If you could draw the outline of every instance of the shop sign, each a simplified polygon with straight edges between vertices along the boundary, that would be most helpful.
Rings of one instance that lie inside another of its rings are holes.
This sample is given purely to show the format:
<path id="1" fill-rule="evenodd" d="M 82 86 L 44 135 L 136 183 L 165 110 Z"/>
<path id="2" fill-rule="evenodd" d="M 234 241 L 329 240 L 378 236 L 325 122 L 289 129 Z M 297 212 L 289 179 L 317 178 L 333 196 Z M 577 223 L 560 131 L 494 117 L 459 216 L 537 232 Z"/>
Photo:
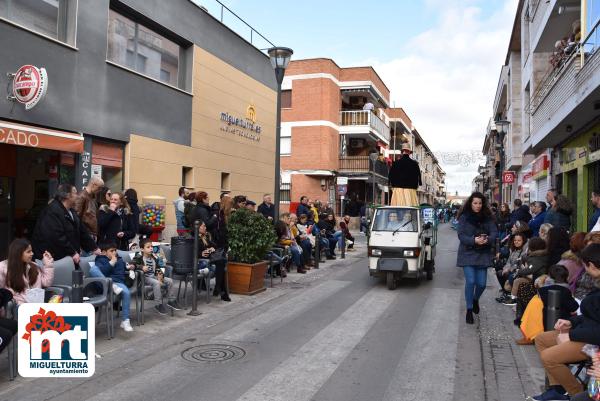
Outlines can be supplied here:
<path id="1" fill-rule="evenodd" d="M 0 143 L 21 146 L 58 150 L 68 152 L 80 153 L 83 149 L 83 137 L 78 134 L 57 131 L 49 129 L 36 127 L 0 120 Z"/>
<path id="2" fill-rule="evenodd" d="M 529 183 L 532 181 L 532 176 L 533 174 L 531 170 L 523 175 L 523 177 L 522 181 L 524 184 Z"/>
<path id="3" fill-rule="evenodd" d="M 537 157 L 532 163 L 532 169 L 531 173 L 532 175 L 532 179 L 537 180 L 541 178 L 546 177 L 548 173 L 550 165 L 549 159 L 547 154 L 544 154 Z"/>
<path id="4" fill-rule="evenodd" d="M 502 182 L 505 184 L 514 184 L 515 182 L 516 176 L 515 172 L 511 171 L 504 171 L 502 174 Z"/>
<path id="5" fill-rule="evenodd" d="M 262 127 L 256 123 L 257 120 L 256 109 L 252 104 L 247 107 L 245 118 L 237 117 L 227 112 L 220 112 L 220 119 L 224 124 L 220 129 L 224 132 L 229 133 L 250 139 L 251 140 L 259 142 L 260 140 L 260 135 L 262 131 Z"/>
<path id="6" fill-rule="evenodd" d="M 337 179 L 337 185 L 347 185 L 348 183 L 348 177 L 344 177 L 338 176 Z"/>
<path id="7" fill-rule="evenodd" d="M 46 70 L 32 65 L 24 65 L 18 69 L 16 73 L 12 77 L 12 89 L 13 99 L 20 103 L 24 104 L 26 110 L 30 110 L 38 104 L 46 94 L 48 83 L 48 79 Z"/>

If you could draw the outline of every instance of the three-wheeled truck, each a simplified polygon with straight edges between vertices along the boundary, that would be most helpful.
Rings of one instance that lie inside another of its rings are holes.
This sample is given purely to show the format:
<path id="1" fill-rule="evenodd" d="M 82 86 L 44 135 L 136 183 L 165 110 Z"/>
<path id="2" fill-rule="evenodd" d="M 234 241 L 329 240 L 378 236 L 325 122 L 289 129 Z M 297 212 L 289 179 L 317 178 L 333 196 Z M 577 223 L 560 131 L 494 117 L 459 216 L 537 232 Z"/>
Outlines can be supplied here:
<path id="1" fill-rule="evenodd" d="M 430 205 L 423 205 L 419 207 L 409 207 L 387 206 L 374 208 L 369 227 L 368 248 L 369 272 L 371 276 L 380 277 L 385 277 L 388 289 L 394 290 L 399 280 L 403 278 L 412 278 L 420 280 L 424 277 L 431 281 L 435 270 L 435 250 L 437 239 L 437 221 L 434 208 Z"/>

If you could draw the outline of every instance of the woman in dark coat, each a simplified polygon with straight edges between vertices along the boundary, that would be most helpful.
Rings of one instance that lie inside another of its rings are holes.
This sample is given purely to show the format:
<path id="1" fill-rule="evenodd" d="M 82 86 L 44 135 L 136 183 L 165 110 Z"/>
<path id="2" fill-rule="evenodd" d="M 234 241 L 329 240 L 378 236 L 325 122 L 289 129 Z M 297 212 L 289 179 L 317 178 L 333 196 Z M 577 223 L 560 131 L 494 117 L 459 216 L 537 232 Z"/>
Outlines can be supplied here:
<path id="1" fill-rule="evenodd" d="M 124 192 L 124 196 L 131 210 L 132 216 L 133 230 L 136 234 L 140 233 L 140 219 L 141 211 L 138 204 L 138 198 L 137 193 L 132 187 Z"/>
<path id="2" fill-rule="evenodd" d="M 479 314 L 479 299 L 486 288 L 487 268 L 491 267 L 494 255 L 494 246 L 497 236 L 497 228 L 486 198 L 481 192 L 474 192 L 467 200 L 458 214 L 458 227 L 457 232 L 460 243 L 457 258 L 457 266 L 463 267 L 465 278 L 466 322 L 470 324 L 474 324 L 473 313 Z"/>
<path id="3" fill-rule="evenodd" d="M 119 250 L 129 250 L 129 241 L 134 238 L 136 234 L 133 219 L 133 215 L 127 201 L 122 193 L 113 193 L 111 196 L 110 204 L 100 206 L 98 214 L 98 243 L 113 242 L 117 244 Z"/>
<path id="4" fill-rule="evenodd" d="M 208 194 L 204 191 L 196 192 L 196 199 L 197 203 L 192 213 L 192 221 L 198 220 L 205 223 L 207 229 L 210 233 L 214 235 L 217 224 L 217 217 L 213 210 L 212 210 L 210 206 Z"/>
<path id="5" fill-rule="evenodd" d="M 227 287 L 225 281 L 226 255 L 224 249 L 219 247 L 217 243 L 213 241 L 211 234 L 209 233 L 205 224 L 200 223 L 198 237 L 199 238 L 198 245 L 198 257 L 205 260 L 211 258 L 211 254 L 215 253 L 223 255 L 217 260 L 213 260 L 209 263 L 215 264 L 215 287 L 213 292 L 213 296 L 217 296 L 220 295 L 223 301 L 230 302 L 231 300 L 227 291 Z M 204 262 L 201 267 L 207 266 L 209 264 Z"/>
<path id="6" fill-rule="evenodd" d="M 569 200 L 566 196 L 562 195 L 558 195 L 551 201 L 551 208 L 547 210 L 545 218 L 544 223 L 552 224 L 553 227 L 559 227 L 563 228 L 568 231 L 570 230 L 571 226 L 571 217 L 573 209 Z"/>

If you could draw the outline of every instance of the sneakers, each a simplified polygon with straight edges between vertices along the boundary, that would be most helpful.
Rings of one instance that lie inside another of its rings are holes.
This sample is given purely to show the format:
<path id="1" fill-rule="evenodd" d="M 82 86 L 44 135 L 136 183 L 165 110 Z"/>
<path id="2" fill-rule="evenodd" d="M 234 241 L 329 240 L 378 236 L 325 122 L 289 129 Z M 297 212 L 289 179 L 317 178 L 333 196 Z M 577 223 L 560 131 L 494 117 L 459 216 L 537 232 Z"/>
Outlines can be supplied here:
<path id="1" fill-rule="evenodd" d="M 498 303 L 502 303 L 506 301 L 506 300 L 511 298 L 511 294 L 503 291 L 499 297 L 495 298 L 495 299 Z"/>
<path id="2" fill-rule="evenodd" d="M 132 332 L 133 330 L 132 325 L 131 327 L 130 320 L 128 319 L 126 319 L 121 322 L 120 327 L 126 332 Z"/>
<path id="3" fill-rule="evenodd" d="M 170 307 L 175 310 L 182 310 L 182 308 L 176 299 L 175 300 L 171 300 L 167 302 L 167 305 Z"/>
<path id="4" fill-rule="evenodd" d="M 526 399 L 528 401 L 568 401 L 571 399 L 569 395 L 564 394 L 558 391 L 556 388 L 552 387 L 543 393 L 539 395 L 535 396 L 531 396 Z"/>
<path id="5" fill-rule="evenodd" d="M 512 296 L 508 296 L 502 303 L 503 305 L 512 306 L 512 305 L 516 305 L 516 298 L 513 298 Z"/>
<path id="6" fill-rule="evenodd" d="M 120 287 L 116 284 L 112 284 L 112 288 L 113 292 L 115 295 L 118 295 L 122 292 L 122 288 Z"/>
<path id="7" fill-rule="evenodd" d="M 162 303 L 155 306 L 155 310 L 160 314 L 162 315 L 166 315 L 168 312 L 165 306 Z"/>

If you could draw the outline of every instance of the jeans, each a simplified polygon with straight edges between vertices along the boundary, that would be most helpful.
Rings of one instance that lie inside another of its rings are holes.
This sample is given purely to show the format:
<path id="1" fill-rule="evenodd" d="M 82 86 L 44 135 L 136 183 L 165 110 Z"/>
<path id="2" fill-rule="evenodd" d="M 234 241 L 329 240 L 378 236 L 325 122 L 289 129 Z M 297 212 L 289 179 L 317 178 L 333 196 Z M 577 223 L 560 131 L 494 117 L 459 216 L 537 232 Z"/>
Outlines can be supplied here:
<path id="1" fill-rule="evenodd" d="M 173 282 L 171 278 L 167 277 L 163 278 L 164 282 L 162 283 L 154 276 L 144 275 L 144 284 L 152 287 L 155 301 L 162 302 L 163 298 L 163 288 L 167 294 L 168 300 L 173 300 L 172 287 Z"/>
<path id="2" fill-rule="evenodd" d="M 295 267 L 302 269 L 304 266 L 302 255 L 298 247 L 292 246 L 291 245 L 290 249 L 292 256 L 293 263 L 297 266 Z"/>
<path id="3" fill-rule="evenodd" d="M 301 240 L 299 244 L 303 251 L 303 253 L 302 253 L 305 264 L 310 262 L 312 255 L 312 245 L 309 239 L 303 239 L 305 240 Z"/>
<path id="4" fill-rule="evenodd" d="M 467 309 L 473 309 L 473 300 L 479 300 L 486 287 L 487 273 L 487 267 L 477 266 L 464 266 L 463 268 L 465 279 L 465 297 Z"/>
<path id="5" fill-rule="evenodd" d="M 122 319 L 125 320 L 129 319 L 129 315 L 131 296 L 129 289 L 125 284 L 121 283 L 117 283 L 113 281 L 113 283 L 122 289 L 120 294 L 122 302 Z M 92 277 L 105 277 L 99 268 L 94 264 L 90 269 L 89 275 Z"/>

